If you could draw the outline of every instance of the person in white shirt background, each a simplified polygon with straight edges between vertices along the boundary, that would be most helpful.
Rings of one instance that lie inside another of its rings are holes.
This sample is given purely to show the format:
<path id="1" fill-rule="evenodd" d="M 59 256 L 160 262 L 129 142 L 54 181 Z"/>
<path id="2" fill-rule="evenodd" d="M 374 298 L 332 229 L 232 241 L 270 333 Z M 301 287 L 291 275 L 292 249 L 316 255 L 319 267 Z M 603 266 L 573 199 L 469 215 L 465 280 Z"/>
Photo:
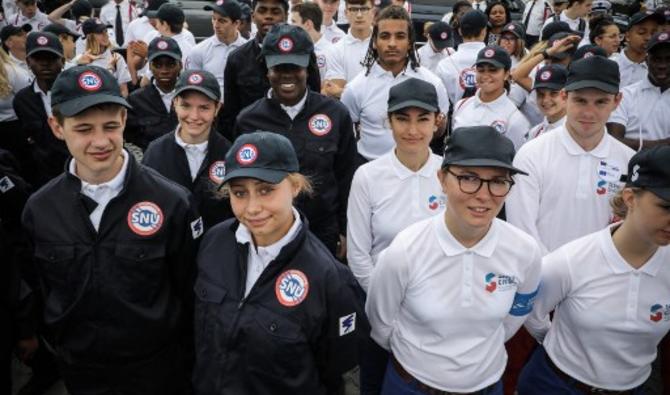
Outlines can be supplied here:
<path id="1" fill-rule="evenodd" d="M 322 84 L 325 79 L 327 72 L 329 54 L 333 45 L 325 36 L 321 31 L 323 31 L 322 27 L 323 13 L 320 7 L 314 3 L 303 3 L 295 5 L 291 10 L 290 19 L 291 24 L 302 27 L 308 34 L 314 45 L 314 51 L 319 72 Z"/>
<path id="2" fill-rule="evenodd" d="M 588 37 L 588 27 L 587 18 L 591 11 L 593 0 L 568 0 L 567 8 L 560 12 L 560 14 L 555 14 L 552 18 L 548 18 L 545 22 L 544 26 L 546 26 L 553 21 L 562 21 L 567 23 L 573 31 L 580 32 L 584 37 L 584 44 L 587 43 Z"/>
<path id="3" fill-rule="evenodd" d="M 615 62 L 600 56 L 593 56 L 573 62 L 570 66 L 566 84 L 561 94 L 567 99 L 566 125 L 528 142 L 520 149 L 514 160 L 515 165 L 527 171 L 530 176 L 520 179 L 507 200 L 506 209 L 507 220 L 535 237 L 541 244 L 544 253 L 550 252 L 570 241 L 607 226 L 614 218 L 609 202 L 622 186 L 621 179 L 634 152 L 607 133 L 605 125 L 611 113 L 621 101 L 618 67 Z"/>
<path id="4" fill-rule="evenodd" d="M 626 46 L 615 60 L 618 63 L 621 75 L 621 86 L 625 87 L 640 81 L 644 79 L 647 74 L 647 66 L 645 62 L 647 52 L 646 47 L 648 42 L 661 25 L 665 24 L 665 20 L 662 15 L 648 11 L 634 14 L 630 19 L 629 26 L 625 34 Z"/>
<path id="5" fill-rule="evenodd" d="M 454 34 L 453 30 L 449 24 L 445 22 L 440 21 L 432 24 L 428 27 L 427 41 L 422 47 L 417 50 L 419 61 L 422 67 L 426 67 L 430 71 L 435 72 L 440 61 L 454 53 L 453 44 Z"/>
<path id="6" fill-rule="evenodd" d="M 477 1 L 479 0 L 473 0 L 469 2 L 472 4 L 472 8 L 483 12 L 487 9 L 487 1 L 485 0 Z"/>
<path id="7" fill-rule="evenodd" d="M 479 52 L 475 63 L 477 90 L 475 95 L 461 100 L 454 106 L 453 115 L 453 129 L 469 126 L 489 125 L 512 141 L 517 150 L 525 141 L 525 136 L 530 128 L 529 122 L 507 95 L 509 87 L 509 79 L 511 64 L 511 59 L 509 55 L 503 48 L 496 45 L 492 45 L 484 48 Z"/>
<path id="8" fill-rule="evenodd" d="M 561 91 L 564 87 L 567 80 L 567 70 L 564 66 L 551 64 L 542 67 L 537 71 L 533 88 L 536 94 L 538 107 L 544 116 L 543 122 L 530 129 L 526 139 L 528 140 L 536 138 L 542 134 L 563 126 L 565 124 L 566 106 L 566 98 L 562 95 Z"/>
<path id="9" fill-rule="evenodd" d="M 515 153 L 513 143 L 490 126 L 456 129 L 449 138 L 441 168 L 437 174 L 447 199 L 445 212 L 413 224 L 398 234 L 390 245 L 379 257 L 369 285 L 366 308 L 372 329 L 371 336 L 381 346 L 391 352 L 391 361 L 388 365 L 382 393 L 389 395 L 415 393 L 428 394 L 445 392 L 503 395 L 502 377 L 508 359 L 504 343 L 514 335 L 532 310 L 540 279 L 541 250 L 536 241 L 529 235 L 506 222 L 495 218 L 502 208 L 506 196 L 514 184 L 515 174 L 525 173 L 511 164 Z"/>
<path id="10" fill-rule="evenodd" d="M 612 18 L 612 17 L 606 14 L 600 13 L 590 18 L 589 23 L 589 40 L 591 44 L 601 47 L 606 53 L 606 57 L 610 57 L 615 54 L 618 54 L 623 36 L 618 26 Z"/>
<path id="11" fill-rule="evenodd" d="M 155 30 L 156 18 L 149 18 L 148 12 L 158 10 L 162 4 L 166 3 L 168 0 L 147 0 L 143 9 L 136 19 L 133 19 L 128 25 L 125 32 L 125 39 L 124 46 L 129 47 L 131 42 L 144 42 L 143 40 L 150 32 Z"/>
<path id="12" fill-rule="evenodd" d="M 150 32 L 145 36 L 143 41 L 150 42 L 156 37 L 161 36 L 169 37 L 175 40 L 178 44 L 182 53 L 183 60 L 187 58 L 191 50 L 196 44 L 193 34 L 185 28 L 185 15 L 182 9 L 171 3 L 165 3 L 159 7 L 157 11 L 150 11 L 146 13 L 149 18 L 156 18 L 156 30 Z"/>
<path id="13" fill-rule="evenodd" d="M 10 60 L 31 76 L 32 76 L 32 73 L 26 62 L 26 43 L 27 33 L 32 30 L 32 26 L 28 24 L 20 26 L 8 25 L 3 27 L 0 31 L 0 40 L 2 43 L 2 48 L 7 54 Z"/>
<path id="14" fill-rule="evenodd" d="M 546 20 L 552 12 L 550 0 L 530 0 L 526 3 L 522 17 L 523 26 L 526 26 L 525 31 L 526 39 L 529 48 L 539 41 L 541 30 Z"/>
<path id="15" fill-rule="evenodd" d="M 505 26 L 511 22 L 512 22 L 510 10 L 506 3 L 498 1 L 490 2 L 485 12 L 487 16 L 489 23 L 487 31 L 487 35 L 484 42 L 487 44 L 497 44 L 499 36 Z"/>
<path id="16" fill-rule="evenodd" d="M 316 0 L 315 2 L 321 10 L 323 14 L 323 19 L 320 30 L 326 40 L 334 44 L 344 37 L 346 34 L 343 30 L 339 28 L 334 20 L 335 15 L 338 11 L 340 4 L 345 4 L 345 0 Z"/>
<path id="17" fill-rule="evenodd" d="M 37 7 L 36 0 L 16 0 L 16 5 L 18 9 L 18 13 L 11 15 L 6 15 L 6 19 L 8 23 L 17 26 L 21 26 L 25 24 L 31 24 L 33 31 L 39 31 L 50 23 L 48 17 Z"/>
<path id="18" fill-rule="evenodd" d="M 81 36 L 75 32 L 70 30 L 65 26 L 57 23 L 53 23 L 46 26 L 42 31 L 52 33 L 58 37 L 63 49 L 63 53 L 65 60 L 64 69 L 77 65 L 73 61 L 76 54 L 75 47 L 75 43 Z"/>
<path id="19" fill-rule="evenodd" d="M 83 22 L 86 20 L 94 17 L 94 9 L 88 0 L 72 0 L 53 10 L 48 16 L 49 20 L 54 23 L 60 24 L 68 28 L 68 29 L 81 35 L 75 42 L 75 49 L 76 55 L 82 54 L 85 50 L 85 38 L 83 34 L 82 27 Z M 64 15 L 69 11 L 70 11 L 74 19 L 65 18 Z M 108 33 L 113 38 L 113 30 L 109 28 Z"/>
<path id="20" fill-rule="evenodd" d="M 130 0 L 109 0 L 100 10 L 99 19 L 106 24 L 112 25 L 115 35 L 114 40 L 119 47 L 126 47 L 127 45 L 126 36 L 129 23 L 138 18 L 140 12 Z"/>
<path id="21" fill-rule="evenodd" d="M 627 183 L 612 201 L 613 210 L 622 221 L 569 243 L 543 258 L 542 287 L 537 297 L 534 310 L 526 323 L 526 327 L 541 344 L 521 373 L 518 389 L 518 395 L 546 394 L 621 393 L 640 395 L 647 393 L 641 388 L 652 371 L 651 364 L 657 357 L 657 346 L 670 328 L 670 246 L 670 146 L 660 146 L 640 151 L 629 161 Z M 554 315 L 550 322 L 549 314 L 553 309 Z"/>
<path id="22" fill-rule="evenodd" d="M 443 22 L 447 22 L 452 28 L 454 32 L 454 49 L 457 49 L 458 47 L 463 41 L 459 31 L 460 25 L 460 20 L 464 14 L 472 9 L 472 5 L 469 1 L 465 0 L 458 0 L 453 6 L 452 11 L 445 14 L 442 19 Z"/>

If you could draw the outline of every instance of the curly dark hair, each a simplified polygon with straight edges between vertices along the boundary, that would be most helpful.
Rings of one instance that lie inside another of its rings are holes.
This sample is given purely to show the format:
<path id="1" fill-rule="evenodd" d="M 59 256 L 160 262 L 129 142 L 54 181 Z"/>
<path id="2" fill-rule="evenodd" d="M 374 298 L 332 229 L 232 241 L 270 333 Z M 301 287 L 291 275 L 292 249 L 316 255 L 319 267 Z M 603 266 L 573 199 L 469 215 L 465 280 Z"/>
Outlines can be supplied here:
<path id="1" fill-rule="evenodd" d="M 409 41 L 410 41 L 408 53 L 409 65 L 415 72 L 420 66 L 415 48 L 415 33 L 412 22 L 408 13 L 403 7 L 392 5 L 381 10 L 375 19 L 375 21 L 367 52 L 362 64 L 366 69 L 366 76 L 368 75 L 373 65 L 378 59 L 378 52 L 374 47 L 374 43 L 378 35 L 378 25 L 381 20 L 402 20 L 407 21 Z"/>

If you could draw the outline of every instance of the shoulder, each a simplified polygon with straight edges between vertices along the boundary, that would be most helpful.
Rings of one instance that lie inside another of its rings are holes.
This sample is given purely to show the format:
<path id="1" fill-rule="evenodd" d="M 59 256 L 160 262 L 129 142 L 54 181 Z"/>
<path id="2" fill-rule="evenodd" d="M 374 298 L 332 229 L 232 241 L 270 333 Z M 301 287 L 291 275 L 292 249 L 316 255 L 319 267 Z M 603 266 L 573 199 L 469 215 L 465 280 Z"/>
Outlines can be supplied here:
<path id="1" fill-rule="evenodd" d="M 156 151 L 160 151 L 164 150 L 171 144 L 173 144 L 174 138 L 174 133 L 167 133 L 154 140 L 150 142 L 145 152 L 145 159 L 149 155 L 153 154 Z"/>
<path id="2" fill-rule="evenodd" d="M 314 105 L 320 107 L 327 106 L 330 113 L 329 115 L 334 115 L 331 113 L 335 113 L 340 116 L 348 116 L 348 112 L 345 106 L 338 100 L 332 98 L 310 90 L 309 93 L 310 99 Z"/>
<path id="3" fill-rule="evenodd" d="M 606 132 L 605 135 L 606 138 L 610 139 L 611 147 L 611 154 L 616 156 L 626 162 L 625 165 L 627 165 L 628 161 L 635 153 L 635 151 L 623 143 Z"/>
<path id="4" fill-rule="evenodd" d="M 164 191 L 166 196 L 170 196 L 177 200 L 189 201 L 190 192 L 182 186 L 168 179 L 155 170 L 145 165 L 137 163 L 137 168 L 136 181 L 145 188 L 149 188 L 153 191 Z"/>
<path id="5" fill-rule="evenodd" d="M 416 74 L 417 72 L 417 77 L 431 83 L 432 84 L 436 86 L 443 86 L 441 81 L 438 76 L 426 67 L 422 66 L 421 66 L 417 69 Z"/>
<path id="6" fill-rule="evenodd" d="M 26 204 L 26 208 L 38 206 L 45 204 L 47 205 L 44 207 L 53 207 L 54 200 L 60 200 L 64 184 L 66 180 L 66 175 L 65 172 L 52 179 L 31 195 Z"/>
<path id="7" fill-rule="evenodd" d="M 250 40 L 238 47 L 232 50 L 228 58 L 227 64 L 239 62 L 242 62 L 246 60 L 244 57 L 248 52 L 253 50 L 253 46 L 256 45 L 255 40 Z"/>
<path id="8" fill-rule="evenodd" d="M 536 240 L 530 235 L 524 231 L 508 222 L 496 218 L 494 221 L 502 237 L 504 238 L 503 243 L 513 245 L 516 250 L 525 255 L 531 251 L 535 252 L 539 255 L 541 250 Z"/>
<path id="9" fill-rule="evenodd" d="M 238 121 L 242 120 L 246 120 L 250 116 L 256 114 L 260 112 L 264 114 L 264 115 L 268 115 L 264 109 L 267 105 L 268 99 L 264 96 L 241 110 L 237 118 Z"/>

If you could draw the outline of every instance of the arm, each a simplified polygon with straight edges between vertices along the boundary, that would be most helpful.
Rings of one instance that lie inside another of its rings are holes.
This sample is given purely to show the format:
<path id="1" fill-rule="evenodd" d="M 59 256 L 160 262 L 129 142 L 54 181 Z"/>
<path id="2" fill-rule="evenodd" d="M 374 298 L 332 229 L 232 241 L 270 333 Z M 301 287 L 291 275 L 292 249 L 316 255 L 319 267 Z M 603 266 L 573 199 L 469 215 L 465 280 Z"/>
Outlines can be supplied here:
<path id="1" fill-rule="evenodd" d="M 545 59 L 543 53 L 544 51 L 550 57 L 558 53 L 567 51 L 578 45 L 581 38 L 575 35 L 571 35 L 556 42 L 555 45 L 550 48 L 542 47 L 538 47 L 520 62 L 515 68 L 511 70 L 511 77 L 515 82 L 528 91 L 532 90 L 533 80 L 529 76 L 532 70 Z"/>
<path id="2" fill-rule="evenodd" d="M 76 0 L 71 1 L 67 2 L 54 10 L 47 16 L 50 22 L 54 23 L 63 24 L 62 18 L 65 13 L 71 9 Z"/>
<path id="3" fill-rule="evenodd" d="M 371 255 L 372 243 L 372 236 L 371 219 L 372 215 L 371 204 L 365 176 L 365 168 L 359 168 L 356 172 L 354 176 L 349 195 L 347 210 L 347 238 L 348 242 L 347 257 L 349 267 L 363 289 L 367 292 L 369 288 L 370 278 L 374 268 L 373 260 Z"/>
<path id="4" fill-rule="evenodd" d="M 344 88 L 347 82 L 343 59 L 341 57 L 342 54 L 339 46 L 332 49 L 329 53 L 328 63 L 328 67 L 323 86 L 322 94 L 329 96 L 334 97 L 339 99 L 343 93 Z"/>
<path id="5" fill-rule="evenodd" d="M 449 107 L 449 99 L 447 90 L 445 85 L 438 79 L 435 87 L 437 92 L 438 100 L 438 104 L 440 108 L 440 113 L 444 116 L 442 116 L 438 125 L 438 129 L 435 133 L 434 138 L 437 136 L 438 137 L 443 135 L 446 129 L 447 121 L 446 115 L 448 111 Z"/>
<path id="6" fill-rule="evenodd" d="M 353 123 L 346 109 L 342 107 L 340 125 L 341 127 L 338 148 L 334 162 L 335 169 L 334 170 L 338 185 L 338 210 L 337 215 L 338 221 L 339 235 L 346 235 L 347 231 L 347 208 L 348 198 L 353 177 L 356 170 L 356 158 L 357 150 L 353 132 Z"/>
<path id="7" fill-rule="evenodd" d="M 503 322 L 505 333 L 505 342 L 512 338 L 533 310 L 534 302 L 537 295 L 540 282 L 541 269 L 542 265 L 541 260 L 541 254 L 539 246 L 535 243 L 531 256 L 530 264 L 525 270 L 523 282 L 518 285 L 512 306 L 509 313 Z"/>

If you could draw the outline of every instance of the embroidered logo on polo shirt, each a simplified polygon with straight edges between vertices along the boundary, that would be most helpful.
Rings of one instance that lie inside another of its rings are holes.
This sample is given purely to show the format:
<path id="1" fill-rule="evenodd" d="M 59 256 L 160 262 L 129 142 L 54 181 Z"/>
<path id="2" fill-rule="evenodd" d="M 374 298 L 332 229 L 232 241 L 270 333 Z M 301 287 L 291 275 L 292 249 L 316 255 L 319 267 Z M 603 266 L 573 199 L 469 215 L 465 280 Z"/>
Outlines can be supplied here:
<path id="1" fill-rule="evenodd" d="M 334 44 L 337 43 L 340 39 L 342 37 L 335 37 L 330 41 Z"/>
<path id="2" fill-rule="evenodd" d="M 136 204 L 129 210 L 127 218 L 128 225 L 131 231 L 140 236 L 149 236 L 154 234 L 159 231 L 164 221 L 164 216 L 160 207 L 155 203 L 147 201 L 143 201 Z"/>
<path id="3" fill-rule="evenodd" d="M 37 44 L 38 44 L 42 46 L 47 45 L 49 41 L 47 37 L 43 36 L 41 36 L 36 39 Z"/>
<path id="4" fill-rule="evenodd" d="M 356 327 L 356 312 L 352 313 L 339 318 L 339 336 L 343 336 L 348 334 L 354 332 Z"/>
<path id="5" fill-rule="evenodd" d="M 460 87 L 464 90 L 468 88 L 474 88 L 476 85 L 476 76 L 474 68 L 465 68 L 460 72 L 459 79 L 459 83 Z"/>
<path id="6" fill-rule="evenodd" d="M 663 33 L 659 35 L 658 40 L 659 41 L 664 41 L 668 40 L 669 37 L 668 33 Z M 666 14 L 667 16 L 667 12 L 666 10 Z"/>
<path id="7" fill-rule="evenodd" d="M 324 68 L 326 65 L 326 57 L 322 54 L 318 55 L 317 56 L 317 64 L 318 68 Z"/>
<path id="8" fill-rule="evenodd" d="M 433 211 L 444 207 L 445 205 L 445 200 L 444 196 L 436 197 L 438 196 L 432 195 L 428 198 L 428 208 Z"/>
<path id="9" fill-rule="evenodd" d="M 650 320 L 653 322 L 670 321 L 670 304 L 667 304 L 664 306 L 660 304 L 654 304 L 650 309 Z"/>
<path id="10" fill-rule="evenodd" d="M 516 289 L 518 283 L 518 279 L 513 276 L 496 274 L 491 272 L 485 275 L 485 290 L 490 293 L 497 291 L 502 292 L 511 290 Z"/>
<path id="11" fill-rule="evenodd" d="M 83 89 L 90 92 L 96 91 L 100 89 L 102 85 L 102 81 L 100 77 L 95 73 L 90 71 L 86 71 L 79 76 L 78 81 L 79 86 Z"/>
<path id="12" fill-rule="evenodd" d="M 215 161 L 209 168 L 208 172 L 209 178 L 213 183 L 217 184 L 221 184 L 225 176 L 225 161 Z"/>
<path id="13" fill-rule="evenodd" d="M 287 37 L 282 37 L 278 42 L 277 46 L 280 51 L 280 52 L 285 53 L 289 52 L 293 49 L 294 45 L 293 41 L 291 38 Z"/>
<path id="14" fill-rule="evenodd" d="M 308 123 L 308 127 L 311 133 L 317 136 L 323 136 L 327 134 L 331 131 L 332 127 L 332 121 L 327 115 L 323 114 L 316 114 L 309 119 Z"/>
<path id="15" fill-rule="evenodd" d="M 162 41 L 158 41 L 157 44 L 156 43 L 158 49 L 163 50 L 167 49 L 168 47 L 168 43 L 166 41 L 160 40 Z"/>
<path id="16" fill-rule="evenodd" d="M 238 151 L 236 155 L 236 160 L 242 165 L 249 165 L 255 162 L 257 158 L 258 154 L 258 150 L 255 145 L 249 144 L 244 144 Z"/>
<path id="17" fill-rule="evenodd" d="M 293 307 L 298 305 L 305 300 L 309 292 L 309 282 L 305 274 L 298 270 L 287 270 L 278 276 L 275 285 L 275 292 L 278 302 L 284 306 L 289 307 Z"/>

